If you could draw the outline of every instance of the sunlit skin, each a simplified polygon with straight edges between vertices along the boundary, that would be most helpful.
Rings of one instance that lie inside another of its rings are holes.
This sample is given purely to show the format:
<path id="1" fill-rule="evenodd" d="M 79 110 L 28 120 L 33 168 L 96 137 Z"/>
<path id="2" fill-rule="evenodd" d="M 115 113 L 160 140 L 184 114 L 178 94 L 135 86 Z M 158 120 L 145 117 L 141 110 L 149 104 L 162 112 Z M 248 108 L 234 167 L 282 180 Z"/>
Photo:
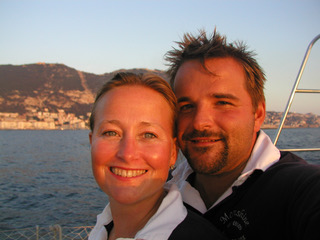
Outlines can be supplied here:
<path id="1" fill-rule="evenodd" d="M 111 90 L 104 95 L 97 104 L 94 129 L 90 137 L 92 161 L 93 172 L 96 180 L 100 187 L 110 197 L 110 202 L 114 201 L 123 204 L 133 204 L 150 199 L 154 201 L 159 198 L 163 192 L 163 187 L 168 175 L 169 167 L 175 163 L 177 151 L 172 131 L 172 114 L 170 110 L 169 105 L 166 101 L 160 94 L 153 90 L 142 86 L 122 86 Z"/>
<path id="2" fill-rule="evenodd" d="M 237 61 L 232 58 L 212 58 L 205 60 L 205 64 L 210 73 L 204 69 L 199 61 L 195 60 L 190 60 L 182 64 L 177 73 L 174 86 L 175 93 L 178 99 L 179 106 L 178 129 L 178 141 L 179 145 L 191 166 L 197 172 L 194 184 L 199 191 L 207 206 L 211 206 L 217 199 L 232 183 L 240 174 L 244 167 L 251 153 L 258 132 L 265 116 L 265 102 L 259 103 L 256 110 L 253 108 L 252 101 L 245 85 L 245 74 L 243 68 Z"/>
<path id="3" fill-rule="evenodd" d="M 165 194 L 163 186 L 167 179 L 170 166 L 174 165 L 177 157 L 177 147 L 176 140 L 173 136 L 173 116 L 168 103 L 161 94 L 151 89 L 140 86 L 122 86 L 113 89 L 104 94 L 97 104 L 94 130 L 89 135 L 91 147 L 92 166 L 95 179 L 100 187 L 109 197 L 110 205 L 113 217 L 114 226 L 108 238 L 112 240 L 118 237 L 134 237 L 137 231 L 142 228 L 158 209 Z"/>

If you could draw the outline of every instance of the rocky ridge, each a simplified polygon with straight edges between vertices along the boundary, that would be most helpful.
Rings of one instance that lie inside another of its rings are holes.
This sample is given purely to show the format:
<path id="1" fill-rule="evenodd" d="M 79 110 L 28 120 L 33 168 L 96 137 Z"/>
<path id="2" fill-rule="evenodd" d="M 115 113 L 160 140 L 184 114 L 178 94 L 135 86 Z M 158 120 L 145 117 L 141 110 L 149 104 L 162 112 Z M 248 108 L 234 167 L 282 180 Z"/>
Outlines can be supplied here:
<path id="1" fill-rule="evenodd" d="M 164 71 L 143 69 L 122 69 L 109 73 L 98 75 L 80 71 L 62 64 L 56 64 L 36 63 L 38 64 L 18 65 L 0 65 L 0 129 L 10 128 L 17 128 L 19 125 L 21 129 L 30 128 L 32 129 L 40 126 L 33 122 L 43 122 L 50 123 L 50 129 L 62 128 L 71 122 L 76 122 L 76 128 L 84 128 L 97 91 L 103 83 L 109 80 L 117 73 L 123 71 L 130 71 L 136 73 L 153 73 L 167 79 L 167 77 Z M 294 113 L 289 113 L 284 127 L 320 127 L 320 117 L 311 113 L 306 114 Z M 266 128 L 275 128 L 279 125 L 282 113 L 276 112 L 268 112 L 263 127 Z M 47 124 L 44 124 L 42 128 L 47 128 Z M 30 121 L 33 123 L 31 127 Z"/>
<path id="2" fill-rule="evenodd" d="M 66 112 L 73 113 L 77 116 L 84 115 L 90 111 L 96 92 L 103 83 L 111 79 L 115 73 L 122 71 L 120 70 L 100 75 L 93 74 L 80 71 L 61 64 L 51 64 L 39 63 L 37 64 L 21 65 L 17 66 L 13 65 L 0 65 L 0 112 L 14 112 L 22 115 L 32 111 L 43 111 L 47 109 L 51 112 L 56 112 L 60 109 L 64 109 Z M 140 69 L 129 69 L 133 72 L 138 73 L 152 72 L 161 76 L 165 76 L 163 71 Z"/>

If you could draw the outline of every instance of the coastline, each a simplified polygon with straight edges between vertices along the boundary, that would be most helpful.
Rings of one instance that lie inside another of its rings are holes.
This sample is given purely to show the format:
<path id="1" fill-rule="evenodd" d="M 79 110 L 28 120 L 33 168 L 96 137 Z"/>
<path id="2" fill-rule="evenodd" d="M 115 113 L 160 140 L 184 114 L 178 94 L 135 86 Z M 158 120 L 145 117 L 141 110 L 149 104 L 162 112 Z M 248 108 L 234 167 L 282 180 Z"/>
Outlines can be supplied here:
<path id="1" fill-rule="evenodd" d="M 36 112 L 20 115 L 18 113 L 0 112 L 0 130 L 89 130 L 89 120 L 90 112 L 85 115 L 77 116 L 73 113 L 67 113 L 63 110 L 61 110 L 57 113 L 51 112 L 47 109 L 42 112 Z M 320 116 L 312 113 L 302 114 L 301 113 L 289 112 L 284 125 L 283 128 L 320 128 Z M 275 129 L 279 126 L 282 116 L 282 112 L 267 111 L 264 123 L 261 128 L 264 129 Z"/>
<path id="2" fill-rule="evenodd" d="M 0 128 L 0 131 L 18 130 L 22 130 L 22 131 L 26 130 L 39 131 L 43 130 L 46 131 L 70 131 L 85 130 L 90 131 L 89 127 L 79 128 L 71 127 L 61 128 L 63 127 L 59 127 L 55 128 Z M 299 128 L 303 129 L 314 128 L 320 128 L 320 126 L 316 126 L 312 125 L 313 126 L 283 126 L 283 129 L 294 129 Z M 270 126 L 271 125 L 264 126 L 264 124 L 261 128 L 262 130 L 269 129 L 277 129 L 278 127 L 278 125 L 274 125 Z"/>

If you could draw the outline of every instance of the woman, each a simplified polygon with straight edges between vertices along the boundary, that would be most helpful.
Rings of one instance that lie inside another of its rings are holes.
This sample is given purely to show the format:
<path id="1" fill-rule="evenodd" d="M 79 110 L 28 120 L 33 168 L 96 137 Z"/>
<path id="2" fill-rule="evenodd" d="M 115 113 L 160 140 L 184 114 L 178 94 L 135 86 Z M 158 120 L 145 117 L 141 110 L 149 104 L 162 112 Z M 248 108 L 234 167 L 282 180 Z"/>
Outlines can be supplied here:
<path id="1" fill-rule="evenodd" d="M 182 203 L 180 194 L 175 186 L 168 188 L 164 187 L 170 167 L 174 166 L 177 156 L 177 150 L 175 134 L 176 106 L 176 99 L 168 84 L 158 76 L 137 75 L 130 73 L 119 73 L 110 81 L 105 84 L 97 95 L 90 119 L 90 125 L 91 131 L 89 135 L 91 151 L 93 174 L 99 186 L 109 197 L 109 203 L 101 214 L 97 218 L 97 222 L 88 239 L 104 239 L 113 240 L 122 238 L 155 240 L 168 239 L 221 239 L 219 234 L 210 223 L 200 217 L 188 212 Z"/>

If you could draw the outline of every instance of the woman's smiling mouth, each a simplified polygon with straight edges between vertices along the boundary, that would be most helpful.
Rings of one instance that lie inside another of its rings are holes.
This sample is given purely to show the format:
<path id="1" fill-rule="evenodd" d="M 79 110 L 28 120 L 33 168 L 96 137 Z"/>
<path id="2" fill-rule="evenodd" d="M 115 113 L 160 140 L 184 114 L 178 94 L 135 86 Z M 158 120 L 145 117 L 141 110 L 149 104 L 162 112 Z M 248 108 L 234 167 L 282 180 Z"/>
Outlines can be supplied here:
<path id="1" fill-rule="evenodd" d="M 136 177 L 144 174 L 148 171 L 146 170 L 130 170 L 124 169 L 113 167 L 110 168 L 110 169 L 112 173 L 113 173 L 118 176 L 129 178 L 132 177 Z"/>

